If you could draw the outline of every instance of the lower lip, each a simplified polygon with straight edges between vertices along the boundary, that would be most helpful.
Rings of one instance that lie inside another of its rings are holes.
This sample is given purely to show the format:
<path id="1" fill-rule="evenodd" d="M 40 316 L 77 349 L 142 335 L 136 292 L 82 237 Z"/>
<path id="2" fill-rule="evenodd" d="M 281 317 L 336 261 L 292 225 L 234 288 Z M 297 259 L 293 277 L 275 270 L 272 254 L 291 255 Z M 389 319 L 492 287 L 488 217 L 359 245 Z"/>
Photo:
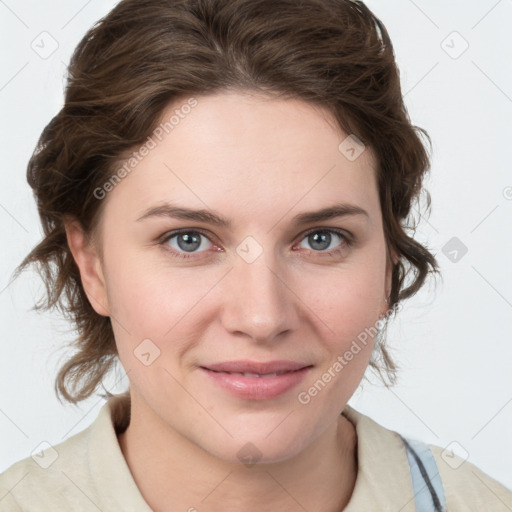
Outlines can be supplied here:
<path id="1" fill-rule="evenodd" d="M 304 378 L 311 367 L 307 367 L 302 369 L 285 373 L 281 375 L 273 377 L 243 377 L 245 376 L 221 372 L 217 372 L 203 368 L 200 369 L 220 387 L 240 398 L 254 400 L 268 400 L 280 396 L 298 385 Z"/>

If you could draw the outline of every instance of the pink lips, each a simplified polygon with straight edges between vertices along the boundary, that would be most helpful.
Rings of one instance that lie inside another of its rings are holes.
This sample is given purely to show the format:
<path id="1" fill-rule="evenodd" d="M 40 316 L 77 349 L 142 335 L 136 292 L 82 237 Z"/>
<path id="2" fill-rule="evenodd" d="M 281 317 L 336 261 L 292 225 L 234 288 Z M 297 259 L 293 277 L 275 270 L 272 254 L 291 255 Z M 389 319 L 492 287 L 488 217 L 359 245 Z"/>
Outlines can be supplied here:
<path id="1" fill-rule="evenodd" d="M 272 399 L 288 391 L 301 382 L 312 365 L 291 361 L 279 360 L 267 362 L 243 361 L 235 361 L 212 364 L 200 367 L 203 372 L 219 386 L 237 396 L 244 399 L 261 400 Z"/>

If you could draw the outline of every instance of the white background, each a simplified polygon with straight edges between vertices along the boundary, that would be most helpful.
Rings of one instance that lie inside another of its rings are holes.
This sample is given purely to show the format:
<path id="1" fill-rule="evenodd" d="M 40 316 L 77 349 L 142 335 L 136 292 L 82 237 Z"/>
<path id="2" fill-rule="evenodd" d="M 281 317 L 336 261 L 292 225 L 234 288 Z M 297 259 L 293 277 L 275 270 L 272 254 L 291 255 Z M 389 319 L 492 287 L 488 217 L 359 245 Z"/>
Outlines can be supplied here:
<path id="1" fill-rule="evenodd" d="M 512 44 L 507 20 L 512 20 L 511 0 L 450 1 L 372 0 L 366 3 L 385 24 L 394 43 L 406 104 L 413 123 L 426 129 L 433 139 L 432 171 L 427 186 L 433 200 L 432 215 L 423 220 L 416 236 L 436 253 L 444 277 L 436 287 L 427 287 L 406 305 L 398 320 L 391 325 L 388 336 L 393 356 L 402 368 L 398 385 L 391 390 L 366 382 L 348 403 L 388 428 L 442 447 L 448 446 L 505 485 L 512 489 L 512 175 L 510 162 L 512 98 Z M 1 1 L 0 6 L 0 131 L 1 148 L 0 225 L 1 234 L 0 297 L 1 352 L 0 365 L 0 471 L 28 455 L 43 441 L 56 444 L 90 425 L 104 401 L 96 396 L 77 406 L 59 404 L 53 392 L 53 377 L 66 355 L 65 343 L 74 336 L 56 314 L 39 315 L 30 311 L 43 286 L 33 272 L 27 272 L 17 281 L 9 285 L 11 272 L 42 236 L 35 204 L 25 178 L 26 165 L 42 129 L 62 106 L 65 65 L 84 32 L 116 3 L 108 0 Z M 59 44 L 57 51 L 44 60 L 30 46 L 46 30 Z M 450 238 L 457 237 L 469 250 L 454 263 L 441 251 Z M 121 369 L 106 384 L 115 393 L 128 386 Z"/>

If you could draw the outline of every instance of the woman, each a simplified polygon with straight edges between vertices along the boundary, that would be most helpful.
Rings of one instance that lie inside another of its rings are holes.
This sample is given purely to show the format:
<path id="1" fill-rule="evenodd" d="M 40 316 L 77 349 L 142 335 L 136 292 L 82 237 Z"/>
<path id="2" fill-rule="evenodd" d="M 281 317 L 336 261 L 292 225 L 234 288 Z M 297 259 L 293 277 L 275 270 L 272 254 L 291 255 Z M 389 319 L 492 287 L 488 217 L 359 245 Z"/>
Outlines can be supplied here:
<path id="1" fill-rule="evenodd" d="M 403 438 L 346 405 L 370 366 L 392 383 L 396 368 L 381 340 L 386 320 L 438 270 L 434 255 L 407 234 L 406 222 L 429 165 L 428 154 L 405 109 L 391 43 L 385 27 L 362 3 L 337 0 L 124 0 L 82 39 L 72 59 L 64 107 L 45 129 L 28 168 L 28 181 L 36 194 L 45 236 L 18 268 L 38 262 L 47 287 L 47 307 L 60 305 L 77 326 L 77 350 L 57 375 L 56 391 L 73 404 L 92 396 L 118 358 L 131 382 L 127 393 L 110 397 L 91 426 L 64 442 L 17 463 L 0 476 L 1 510 L 132 510 L 136 511 L 279 510 L 337 511 L 380 510 L 495 510 L 512 505 L 512 493 L 474 466 L 453 455 L 448 464 L 442 448 Z"/>

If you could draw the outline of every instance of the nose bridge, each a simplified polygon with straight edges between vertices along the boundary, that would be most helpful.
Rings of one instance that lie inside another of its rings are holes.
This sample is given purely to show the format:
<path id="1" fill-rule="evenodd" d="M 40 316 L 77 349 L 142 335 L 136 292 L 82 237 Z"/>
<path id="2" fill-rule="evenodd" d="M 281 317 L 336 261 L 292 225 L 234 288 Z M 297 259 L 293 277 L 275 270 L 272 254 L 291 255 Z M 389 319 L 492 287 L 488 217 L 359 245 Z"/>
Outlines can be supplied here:
<path id="1" fill-rule="evenodd" d="M 228 298 L 224 302 L 224 318 L 225 328 L 233 332 L 242 332 L 256 340 L 263 341 L 270 341 L 281 332 L 294 328 L 296 317 L 294 310 L 293 296 L 287 288 L 284 268 L 276 258 L 274 251 L 269 248 L 265 248 L 254 239 L 249 237 L 237 247 L 237 255 L 234 261 L 234 267 L 230 274 Z"/>

